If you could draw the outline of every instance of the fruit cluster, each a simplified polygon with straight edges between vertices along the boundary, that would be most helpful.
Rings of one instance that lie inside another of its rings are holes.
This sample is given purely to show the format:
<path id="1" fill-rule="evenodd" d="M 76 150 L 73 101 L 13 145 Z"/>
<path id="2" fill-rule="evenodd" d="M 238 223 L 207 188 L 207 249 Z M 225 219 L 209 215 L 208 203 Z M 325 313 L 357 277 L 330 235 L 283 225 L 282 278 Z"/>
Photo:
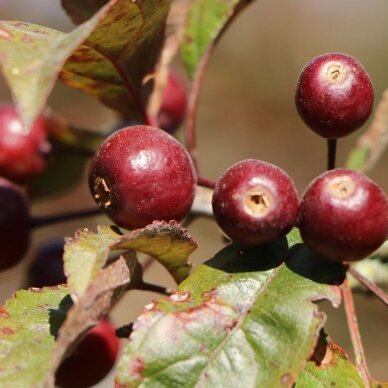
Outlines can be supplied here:
<path id="1" fill-rule="evenodd" d="M 388 200 L 381 188 L 361 173 L 347 169 L 335 169 L 327 171 L 315 179 L 308 187 L 302 197 L 300 203 L 293 183 L 290 177 L 276 166 L 257 160 L 245 160 L 235 164 L 222 175 L 215 188 L 212 204 L 216 220 L 223 231 L 235 242 L 245 245 L 257 245 L 270 242 L 284 235 L 295 225 L 299 227 L 303 241 L 309 248 L 325 258 L 335 261 L 353 261 L 362 259 L 379 247 L 388 237 Z M 374 94 L 371 81 L 360 63 L 350 56 L 338 53 L 321 55 L 313 59 L 303 68 L 298 81 L 295 96 L 297 110 L 302 119 L 314 132 L 327 139 L 337 139 L 355 131 L 367 120 L 373 108 Z"/>
<path id="2" fill-rule="evenodd" d="M 216 183 L 212 203 L 215 218 L 219 226 L 232 241 L 248 246 L 267 244 L 285 235 L 297 224 L 303 240 L 308 247 L 325 258 L 336 261 L 350 261 L 362 259 L 379 247 L 388 236 L 388 203 L 384 192 L 373 182 L 361 173 L 347 169 L 333 169 L 317 177 L 309 186 L 300 201 L 293 181 L 283 170 L 271 164 L 259 160 L 249 159 L 238 162 L 227 170 Z M 89 175 L 89 185 L 96 202 L 116 224 L 128 229 L 140 228 L 155 220 L 181 220 L 189 211 L 193 201 L 197 176 L 190 158 L 185 149 L 172 137 L 159 129 L 145 126 L 132 126 L 116 132 L 107 139 L 92 159 Z M 368 119 L 373 107 L 374 94 L 371 81 L 360 63 L 348 55 L 334 53 L 316 57 L 306 65 L 298 80 L 295 97 L 297 109 L 304 122 L 314 131 L 323 137 L 332 140 L 346 135 L 356 130 Z"/>

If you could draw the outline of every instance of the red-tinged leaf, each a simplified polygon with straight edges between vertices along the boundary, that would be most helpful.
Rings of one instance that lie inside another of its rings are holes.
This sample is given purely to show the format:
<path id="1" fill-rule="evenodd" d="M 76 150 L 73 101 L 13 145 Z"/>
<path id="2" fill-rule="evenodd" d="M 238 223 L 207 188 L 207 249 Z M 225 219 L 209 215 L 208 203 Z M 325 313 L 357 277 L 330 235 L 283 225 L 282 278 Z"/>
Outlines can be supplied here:
<path id="1" fill-rule="evenodd" d="M 319 340 L 313 355 L 303 371 L 299 376 L 295 388 L 308 388 L 312 387 L 317 388 L 343 387 L 362 388 L 365 386 L 363 381 L 354 365 L 349 361 L 345 352 L 326 335 L 322 334 Z"/>
<path id="2" fill-rule="evenodd" d="M 17 292 L 13 298 L 8 300 L 4 306 L 0 308 L 0 386 L 5 387 L 39 387 L 50 368 L 50 358 L 55 346 L 55 338 L 68 310 L 73 305 L 66 286 L 50 287 L 50 288 L 22 290 Z"/>
<path id="3" fill-rule="evenodd" d="M 140 121 L 146 121 L 145 107 L 152 88 L 152 82 L 147 82 L 153 73 L 155 64 L 160 53 L 164 37 L 164 27 L 171 0 L 111 0 L 108 4 L 108 8 L 104 7 L 98 14 L 101 20 L 97 27 L 66 63 L 60 75 L 61 80 L 71 87 L 76 88 L 88 94 L 96 96 L 106 105 L 120 112 L 128 118 Z"/>
<path id="4" fill-rule="evenodd" d="M 342 301 L 338 283 L 343 281 L 345 272 L 342 264 L 326 262 L 318 258 L 301 246 L 295 246 L 290 253 L 287 241 L 283 239 L 266 247 L 247 249 L 232 245 L 219 252 L 214 258 L 202 265 L 186 280 L 179 287 L 178 293 L 147 306 L 133 326 L 133 330 L 118 366 L 117 385 L 121 387 L 149 386 L 188 387 L 212 387 L 216 386 L 247 387 L 268 387 L 291 386 L 303 370 L 316 344 L 320 330 L 326 319 L 325 314 L 319 312 L 314 302 L 323 299 L 329 299 L 335 307 Z M 282 263 L 288 255 L 287 261 Z"/>
<path id="5" fill-rule="evenodd" d="M 47 375 L 45 381 L 46 386 L 53 386 L 55 377 L 56 370 L 67 353 L 71 352 L 74 348 L 82 339 L 89 329 L 97 325 L 102 318 L 107 315 L 113 306 L 119 299 L 125 289 L 134 288 L 142 279 L 142 268 L 138 261 L 134 252 L 130 252 L 116 261 L 105 269 L 101 270 L 96 277 L 89 285 L 85 293 L 74 305 L 68 312 L 66 319 L 59 330 L 55 348 L 52 353 L 50 365 L 50 371 Z"/>
<path id="6" fill-rule="evenodd" d="M 19 22 L 0 22 L 0 63 L 2 72 L 20 112 L 25 125 L 28 129 L 43 109 L 64 63 L 67 59 L 90 34 L 98 23 L 99 17 L 97 16 L 70 33 L 66 34 L 45 27 Z"/>
<path id="7" fill-rule="evenodd" d="M 72 20 L 74 24 L 80 24 L 84 22 L 93 16 L 100 8 L 106 4 L 110 0 L 61 0 L 61 4 L 63 8 Z"/>
<path id="8" fill-rule="evenodd" d="M 122 235 L 118 234 L 110 226 L 99 226 L 97 234 L 85 229 L 77 232 L 74 238 L 67 239 L 65 246 L 64 264 L 72 297 L 76 300 L 84 294 L 89 284 L 97 275 L 100 270 L 106 263 L 110 253 L 119 250 L 133 250 L 151 255 L 168 270 L 178 283 L 187 277 L 191 267 L 187 260 L 189 255 L 196 249 L 197 245 L 185 229 L 175 222 L 168 223 L 157 221 L 145 228 L 135 230 Z"/>
<path id="9" fill-rule="evenodd" d="M 111 0 L 90 19 L 68 34 L 43 27 L 20 22 L 0 22 L 0 62 L 3 73 L 25 125 L 28 129 L 42 111 L 60 72 L 61 80 L 70 86 L 97 97 L 108 106 L 119 111 L 124 115 L 140 121 L 146 121 L 145 106 L 152 87 L 151 83 L 144 84 L 145 77 L 152 73 L 162 44 L 164 24 L 172 0 Z"/>
<path id="10" fill-rule="evenodd" d="M 200 62 L 211 52 L 228 24 L 239 14 L 241 10 L 245 8 L 253 0 L 193 0 L 190 12 L 184 41 L 181 47 L 181 51 L 182 59 L 186 66 L 190 77 L 193 77 Z"/>

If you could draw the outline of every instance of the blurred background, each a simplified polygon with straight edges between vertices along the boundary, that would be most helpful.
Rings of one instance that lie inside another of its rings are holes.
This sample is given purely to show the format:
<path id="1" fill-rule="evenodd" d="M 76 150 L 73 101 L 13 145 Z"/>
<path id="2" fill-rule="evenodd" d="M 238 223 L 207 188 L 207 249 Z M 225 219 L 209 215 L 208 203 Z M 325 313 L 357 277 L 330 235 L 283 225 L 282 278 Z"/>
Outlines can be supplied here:
<path id="1" fill-rule="evenodd" d="M 214 53 L 206 73 L 201 93 L 198 115 L 198 150 L 201 175 L 215 180 L 234 162 L 247 158 L 257 158 L 276 164 L 291 174 L 301 194 L 309 182 L 325 169 L 325 142 L 306 128 L 297 115 L 294 105 L 294 93 L 296 80 L 304 64 L 310 59 L 320 54 L 337 51 L 353 55 L 362 62 L 374 83 L 377 103 L 388 84 L 388 30 L 386 19 L 388 12 L 388 2 L 384 0 L 327 0 L 323 2 L 307 0 L 258 0 L 244 11 L 227 32 Z M 374 298 L 357 294 L 356 305 L 370 369 L 374 378 L 388 380 L 387 358 L 388 338 L 385 332 L 388 326 L 388 314 L 383 305 Z M 115 123 L 115 115 L 92 98 L 58 84 L 48 103 L 71 122 L 84 127 L 108 131 Z M 48 26 L 63 31 L 69 31 L 74 27 L 61 9 L 59 0 L 0 0 L 0 20 L 20 20 Z M 200 246 L 191 259 L 197 264 L 213 256 L 224 245 L 215 222 L 201 219 L 192 224 L 189 230 Z M 33 215 L 51 214 L 62 210 L 95 206 L 84 180 L 76 189 L 62 196 L 33 204 Z M 113 321 L 118 325 L 133 321 L 143 306 L 159 295 L 134 291 L 121 301 L 112 314 Z M 97 224 L 110 223 L 104 216 L 38 229 L 33 236 L 33 247 L 51 236 L 72 236 L 76 229 L 83 227 L 95 228 Z M 353 357 L 342 306 L 337 311 L 323 302 L 323 307 L 330 314 L 325 330 Z M 2 302 L 22 285 L 28 257 L 18 267 L 0 274 L 0 297 Z M 146 280 L 174 287 L 173 281 L 157 263 L 147 271 Z M 388 192 L 387 166 L 388 157 L 388 152 L 370 175 Z M 338 165 L 343 165 L 360 132 L 339 141 Z M 0 101 L 10 101 L 10 95 L 2 79 L 0 79 Z M 98 386 L 112 386 L 109 378 Z"/>

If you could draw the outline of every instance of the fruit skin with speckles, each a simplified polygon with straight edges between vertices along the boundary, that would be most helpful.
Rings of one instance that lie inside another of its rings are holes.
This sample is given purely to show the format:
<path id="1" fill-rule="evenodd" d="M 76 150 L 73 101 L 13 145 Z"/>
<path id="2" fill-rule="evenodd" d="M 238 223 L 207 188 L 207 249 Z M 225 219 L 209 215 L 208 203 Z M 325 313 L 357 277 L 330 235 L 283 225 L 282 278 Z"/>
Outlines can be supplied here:
<path id="1" fill-rule="evenodd" d="M 386 195 L 378 185 L 361 173 L 348 169 L 341 168 L 325 172 L 310 183 L 303 196 L 298 217 L 298 223 L 303 241 L 309 248 L 324 257 L 334 261 L 355 261 L 365 258 L 378 248 L 388 237 L 388 203 Z"/>
<path id="2" fill-rule="evenodd" d="M 213 212 L 216 220 L 221 229 L 235 242 L 248 246 L 262 245 L 275 240 L 286 234 L 294 225 L 298 212 L 299 200 L 295 186 L 291 178 L 281 169 L 273 164 L 253 159 L 248 159 L 236 163 L 227 170 L 223 174 L 217 182 L 212 199 Z"/>
<path id="3" fill-rule="evenodd" d="M 182 82 L 174 72 L 170 72 L 168 76 L 167 83 L 163 92 L 161 106 L 159 110 L 157 118 L 158 126 L 162 129 L 170 133 L 174 133 L 184 120 L 187 107 L 187 92 L 185 87 Z"/>
<path id="4" fill-rule="evenodd" d="M 49 152 L 50 147 L 46 139 L 46 131 L 43 117 L 38 118 L 28 133 L 24 133 L 22 123 L 19 115 L 14 106 L 10 105 L 2 105 L 0 108 L 0 175 L 17 183 L 23 184 L 27 182 L 35 176 L 41 173 L 45 166 L 44 154 Z"/>
<path id="5" fill-rule="evenodd" d="M 325 138 L 338 138 L 348 135 L 362 126 L 371 114 L 373 108 L 374 96 L 373 86 L 367 73 L 359 61 L 348 55 L 340 53 L 329 53 L 317 57 L 308 62 L 301 72 L 297 84 L 295 96 L 295 101 L 298 113 L 307 126 L 319 135 Z"/>
<path id="6" fill-rule="evenodd" d="M 28 249 L 30 240 L 29 217 L 29 205 L 26 197 L 19 187 L 4 178 L 0 178 L 0 266 L 0 270 L 6 270 L 18 264 L 24 257 Z"/>
<path id="7" fill-rule="evenodd" d="M 97 203 L 116 224 L 127 229 L 134 229 L 144 227 L 156 220 L 182 220 L 190 210 L 194 198 L 197 179 L 197 174 L 192 161 L 188 153 L 180 143 L 170 135 L 160 129 L 152 127 L 139 125 L 125 128 L 108 137 L 96 153 L 91 162 L 89 173 L 89 185 L 91 192 Z"/>
<path id="8" fill-rule="evenodd" d="M 115 332 L 115 327 L 106 320 L 102 320 L 99 324 L 89 331 L 85 338 L 81 342 L 70 356 L 64 360 L 58 369 L 56 375 L 56 385 L 63 388 L 84 388 L 93 386 L 103 379 L 107 375 L 114 365 L 118 354 L 120 344 Z"/>

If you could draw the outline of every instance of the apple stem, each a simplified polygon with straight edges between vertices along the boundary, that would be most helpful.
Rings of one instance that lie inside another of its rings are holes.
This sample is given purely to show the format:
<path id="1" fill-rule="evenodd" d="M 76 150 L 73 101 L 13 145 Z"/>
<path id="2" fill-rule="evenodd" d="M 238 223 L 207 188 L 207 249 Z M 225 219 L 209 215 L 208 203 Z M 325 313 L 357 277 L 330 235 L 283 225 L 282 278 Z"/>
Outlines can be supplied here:
<path id="1" fill-rule="evenodd" d="M 53 224 L 62 222 L 76 219 L 81 218 L 89 217 L 102 214 L 102 210 L 97 207 L 97 208 L 82 210 L 71 212 L 67 212 L 61 213 L 45 216 L 31 216 L 30 221 L 30 228 L 33 229 L 47 226 Z"/>
<path id="2" fill-rule="evenodd" d="M 357 320 L 357 317 L 351 290 L 348 283 L 346 278 L 341 287 L 342 292 L 344 300 L 345 311 L 349 330 L 355 356 L 356 366 L 365 384 L 365 388 L 370 388 L 370 384 L 371 378 L 368 369 L 366 361 L 365 353 L 362 342 Z"/>
<path id="3" fill-rule="evenodd" d="M 202 177 L 199 176 L 197 182 L 198 186 L 199 186 L 212 189 L 214 190 L 216 184 L 217 183 L 213 181 L 206 178 Z"/>
<path id="4" fill-rule="evenodd" d="M 327 147 L 328 151 L 327 158 L 327 170 L 330 170 L 335 169 L 336 161 L 336 155 L 337 143 L 337 139 L 327 139 Z"/>
<path id="5" fill-rule="evenodd" d="M 136 289 L 141 290 L 149 291 L 169 296 L 175 292 L 173 289 L 158 285 L 153 284 L 143 281 L 138 285 L 137 284 Z"/>
<path id="6" fill-rule="evenodd" d="M 379 287 L 364 276 L 356 270 L 350 266 L 348 269 L 348 271 L 357 281 L 374 294 L 387 306 L 388 306 L 388 295 Z"/>

